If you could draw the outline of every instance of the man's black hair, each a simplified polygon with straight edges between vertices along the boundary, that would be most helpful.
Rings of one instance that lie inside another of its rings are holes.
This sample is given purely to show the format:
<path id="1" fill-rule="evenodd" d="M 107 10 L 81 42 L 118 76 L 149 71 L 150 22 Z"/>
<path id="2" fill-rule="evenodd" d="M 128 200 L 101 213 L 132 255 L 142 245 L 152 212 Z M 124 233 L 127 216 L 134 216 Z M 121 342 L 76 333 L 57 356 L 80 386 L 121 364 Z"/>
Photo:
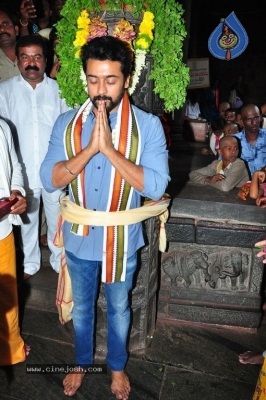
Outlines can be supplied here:
<path id="1" fill-rule="evenodd" d="M 29 35 L 23 36 L 17 41 L 16 46 L 16 55 L 18 59 L 19 53 L 19 48 L 22 47 L 26 47 L 34 45 L 41 47 L 43 52 L 44 57 L 47 58 L 47 48 L 45 39 L 40 35 L 38 34 L 33 34 Z"/>
<path id="2" fill-rule="evenodd" d="M 88 59 L 92 59 L 101 61 L 108 60 L 113 61 L 117 61 L 121 63 L 121 71 L 126 79 L 130 75 L 132 67 L 132 62 L 133 54 L 128 44 L 124 42 L 117 38 L 110 36 L 104 36 L 95 38 L 83 46 L 81 50 L 81 55 L 83 67 L 84 72 L 86 73 L 86 65 Z"/>
<path id="3" fill-rule="evenodd" d="M 8 17 L 11 21 L 13 25 L 18 25 L 19 23 L 18 19 L 18 15 L 10 10 L 7 6 L 1 6 L 0 4 L 0 12 L 2 12 L 6 14 L 7 14 Z"/>
<path id="4" fill-rule="evenodd" d="M 211 120 L 211 127 L 213 131 L 218 131 L 223 130 L 224 126 L 224 120 L 220 117 L 218 117 Z"/>

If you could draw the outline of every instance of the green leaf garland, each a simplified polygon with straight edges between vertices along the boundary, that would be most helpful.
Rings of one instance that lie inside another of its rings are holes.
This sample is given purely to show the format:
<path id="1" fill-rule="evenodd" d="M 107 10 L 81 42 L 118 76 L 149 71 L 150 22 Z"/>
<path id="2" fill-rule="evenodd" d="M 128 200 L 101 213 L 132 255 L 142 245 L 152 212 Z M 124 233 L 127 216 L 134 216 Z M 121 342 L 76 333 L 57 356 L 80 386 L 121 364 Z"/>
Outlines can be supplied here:
<path id="1" fill-rule="evenodd" d="M 121 9 L 125 5 L 133 6 L 136 14 L 149 10 L 154 14 L 154 20 L 155 24 L 154 33 L 154 39 L 151 45 L 150 52 L 153 57 L 153 66 L 149 78 L 154 80 L 154 90 L 164 102 L 166 111 L 172 111 L 181 107 L 184 103 L 186 99 L 186 89 L 189 82 L 189 69 L 183 62 L 183 52 L 182 48 L 184 39 L 186 35 L 185 25 L 183 17 L 184 11 L 182 5 L 173 0 L 151 0 L 147 2 L 140 0 L 126 0 L 122 1 L 106 0 L 105 5 L 108 9 L 113 10 Z M 61 64 L 61 68 L 57 75 L 57 79 L 62 95 L 66 100 L 67 104 L 72 107 L 80 105 L 85 102 L 88 96 L 84 88 L 80 75 L 82 64 L 80 59 L 75 57 L 75 49 L 73 44 L 77 29 L 77 20 L 83 8 L 89 11 L 101 11 L 101 5 L 99 0 L 66 0 L 65 4 L 61 12 L 63 17 L 56 25 L 59 42 L 57 46 L 57 51 Z"/>

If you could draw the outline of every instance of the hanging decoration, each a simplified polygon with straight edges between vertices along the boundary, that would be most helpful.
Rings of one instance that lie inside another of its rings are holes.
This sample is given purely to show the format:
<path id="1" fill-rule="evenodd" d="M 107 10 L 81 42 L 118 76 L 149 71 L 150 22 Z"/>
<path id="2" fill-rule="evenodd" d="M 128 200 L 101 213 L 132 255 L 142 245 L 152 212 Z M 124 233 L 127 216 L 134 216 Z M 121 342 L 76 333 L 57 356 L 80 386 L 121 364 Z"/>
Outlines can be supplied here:
<path id="1" fill-rule="evenodd" d="M 66 0 L 61 11 L 62 18 L 56 24 L 58 39 L 58 44 L 56 48 L 60 61 L 60 69 L 57 75 L 57 81 L 61 94 L 69 106 L 74 107 L 81 105 L 86 101 L 88 95 L 84 88 L 86 83 L 83 72 L 81 75 L 82 64 L 80 56 L 80 50 L 83 45 L 94 37 L 106 35 L 114 35 L 119 38 L 129 40 L 134 52 L 134 66 L 129 89 L 129 95 L 136 94 L 139 86 L 139 82 L 143 69 L 149 64 L 146 55 L 150 54 L 152 61 L 150 71 L 145 79 L 152 81 L 153 91 L 163 102 L 164 109 L 169 112 L 182 107 L 186 98 L 186 89 L 189 82 L 189 69 L 183 61 L 183 41 L 187 34 L 185 27 L 185 21 L 183 17 L 184 11 L 182 4 L 175 0 L 151 1 L 137 0 Z M 115 27 L 109 17 L 105 19 L 105 15 L 114 14 L 112 20 L 117 20 Z M 131 24 L 131 20 L 140 22 Z"/>
<path id="2" fill-rule="evenodd" d="M 220 59 L 229 61 L 230 60 L 237 57 L 244 52 L 248 44 L 248 37 L 246 32 L 244 28 L 233 11 L 227 18 L 221 20 L 220 24 L 216 28 L 212 33 L 209 38 L 208 42 L 208 46 L 209 50 L 213 56 Z"/>

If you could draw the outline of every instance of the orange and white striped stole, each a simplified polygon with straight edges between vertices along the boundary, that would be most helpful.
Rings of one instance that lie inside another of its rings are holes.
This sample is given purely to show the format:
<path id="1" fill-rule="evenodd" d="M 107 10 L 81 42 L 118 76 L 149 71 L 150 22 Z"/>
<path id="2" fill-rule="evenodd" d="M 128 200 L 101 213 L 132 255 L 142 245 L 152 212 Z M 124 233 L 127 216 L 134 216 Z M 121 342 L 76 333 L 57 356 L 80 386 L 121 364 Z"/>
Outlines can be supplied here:
<path id="1" fill-rule="evenodd" d="M 128 246 L 128 224 L 121 226 L 112 226 L 104 227 L 102 271 L 102 281 L 108 283 L 124 281 L 126 274 L 126 264 L 128 256 L 127 252 Z M 117 133 L 114 146 L 123 156 L 135 164 L 139 164 L 140 152 L 140 140 L 137 123 L 134 113 L 129 101 L 127 94 L 125 94 L 121 106 L 118 110 L 117 123 L 116 127 Z M 111 212 L 116 211 L 129 210 L 133 192 L 133 188 L 127 183 L 117 171 L 112 167 L 107 211 Z"/>
<path id="2" fill-rule="evenodd" d="M 128 225 L 124 226 L 116 226 L 104 227 L 103 242 L 102 275 L 102 282 L 108 283 L 125 281 L 128 243 Z M 121 154 L 133 163 L 138 164 L 140 157 L 140 136 L 138 132 L 139 128 L 127 94 L 126 92 L 118 108 L 117 122 L 115 129 L 116 133 L 114 147 Z M 109 212 L 126 210 L 130 209 L 133 189 L 112 166 L 110 180 L 108 201 L 106 211 Z M 82 122 L 82 113 L 89 104 L 89 100 L 84 103 L 67 127 L 65 133 L 65 147 L 66 155 L 68 159 L 81 152 Z M 81 207 L 86 208 L 84 173 L 83 171 L 71 182 L 70 189 L 75 203 Z M 78 235 L 85 236 L 89 234 L 89 227 L 73 223 L 71 229 L 72 232 Z"/>

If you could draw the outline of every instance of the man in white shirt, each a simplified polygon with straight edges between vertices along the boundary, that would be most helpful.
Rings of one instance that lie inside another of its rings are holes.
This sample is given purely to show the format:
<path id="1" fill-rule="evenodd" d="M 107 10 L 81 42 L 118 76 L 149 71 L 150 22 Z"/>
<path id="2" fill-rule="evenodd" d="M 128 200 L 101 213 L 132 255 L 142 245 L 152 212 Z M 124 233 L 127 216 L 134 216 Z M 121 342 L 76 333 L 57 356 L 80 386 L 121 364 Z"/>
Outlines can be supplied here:
<path id="1" fill-rule="evenodd" d="M 57 272 L 59 271 L 61 250 L 54 246 L 53 239 L 56 229 L 59 206 L 59 199 L 63 192 L 59 190 L 53 193 L 49 193 L 44 190 L 39 177 L 40 166 L 46 154 L 52 128 L 58 116 L 69 109 L 64 100 L 60 98 L 57 82 L 49 78 L 44 73 L 46 65 L 46 50 L 43 38 L 38 35 L 28 35 L 19 39 L 16 50 L 20 75 L 12 78 L 0 84 L 0 115 L 12 121 L 17 130 L 18 144 L 18 156 L 22 167 L 28 207 L 25 220 L 21 228 L 22 247 L 24 254 L 24 277 L 27 278 L 37 272 L 40 267 L 40 251 L 38 238 L 40 198 L 42 197 L 48 226 L 48 245 L 51 251 L 50 262 L 53 269 Z"/>
<path id="2" fill-rule="evenodd" d="M 17 58 L 15 50 L 16 44 L 16 40 L 19 33 L 19 28 L 16 24 L 13 15 L 3 8 L 1 6 L 0 13 L 0 82 L 4 81 L 15 76 L 19 75 L 19 69 L 17 63 Z"/>

